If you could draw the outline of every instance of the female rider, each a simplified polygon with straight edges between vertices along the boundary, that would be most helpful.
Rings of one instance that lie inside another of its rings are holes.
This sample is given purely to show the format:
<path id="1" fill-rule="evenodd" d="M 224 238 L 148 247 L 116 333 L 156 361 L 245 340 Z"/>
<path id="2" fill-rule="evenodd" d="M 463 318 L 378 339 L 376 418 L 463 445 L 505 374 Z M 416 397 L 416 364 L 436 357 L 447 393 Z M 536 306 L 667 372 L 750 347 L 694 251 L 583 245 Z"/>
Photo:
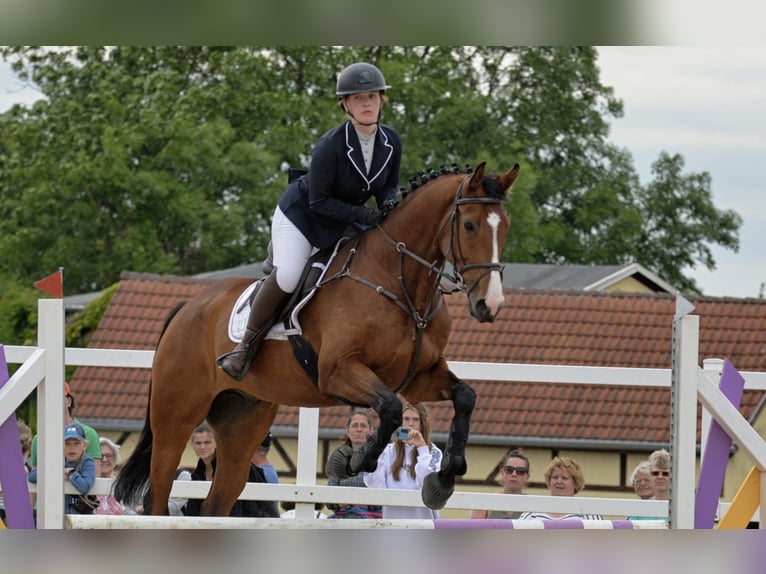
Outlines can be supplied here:
<path id="1" fill-rule="evenodd" d="M 369 63 L 357 62 L 343 69 L 337 79 L 336 96 L 348 119 L 323 135 L 314 147 L 308 172 L 290 183 L 279 199 L 272 221 L 271 235 L 274 269 L 261 283 L 253 301 L 244 338 L 233 350 L 216 359 L 219 366 L 236 380 L 241 380 L 249 369 L 256 351 L 286 300 L 296 288 L 304 267 L 314 252 L 335 245 L 349 224 L 377 225 L 395 204 L 395 196 L 398 186 L 402 147 L 399 135 L 392 127 L 380 123 L 380 109 L 386 100 L 385 91 L 390 87 L 377 67 Z M 365 205 L 372 196 L 376 198 L 377 210 Z"/>

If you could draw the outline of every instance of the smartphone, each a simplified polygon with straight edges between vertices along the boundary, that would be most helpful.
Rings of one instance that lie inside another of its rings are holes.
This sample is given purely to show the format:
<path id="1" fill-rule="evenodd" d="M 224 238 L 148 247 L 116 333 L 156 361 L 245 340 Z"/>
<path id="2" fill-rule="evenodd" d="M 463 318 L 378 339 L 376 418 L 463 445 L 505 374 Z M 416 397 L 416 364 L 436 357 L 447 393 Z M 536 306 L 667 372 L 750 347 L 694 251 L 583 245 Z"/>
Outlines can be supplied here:
<path id="1" fill-rule="evenodd" d="M 399 440 L 406 441 L 409 437 L 409 429 L 405 427 L 400 427 L 396 432 L 396 436 Z"/>

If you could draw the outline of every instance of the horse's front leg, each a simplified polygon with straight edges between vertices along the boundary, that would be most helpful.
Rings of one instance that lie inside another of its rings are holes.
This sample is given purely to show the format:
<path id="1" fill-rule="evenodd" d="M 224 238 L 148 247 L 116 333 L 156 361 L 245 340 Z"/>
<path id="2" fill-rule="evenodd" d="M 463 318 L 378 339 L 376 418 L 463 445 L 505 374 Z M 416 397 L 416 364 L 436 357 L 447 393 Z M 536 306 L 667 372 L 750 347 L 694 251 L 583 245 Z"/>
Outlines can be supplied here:
<path id="1" fill-rule="evenodd" d="M 451 426 L 446 447 L 439 472 L 430 474 L 425 478 L 421 493 L 423 502 L 429 509 L 442 509 L 454 491 L 455 477 L 464 475 L 468 469 L 465 454 L 469 433 L 470 419 L 475 405 L 476 395 L 472 387 L 458 378 L 450 371 L 449 376 L 451 395 L 455 413 Z"/>

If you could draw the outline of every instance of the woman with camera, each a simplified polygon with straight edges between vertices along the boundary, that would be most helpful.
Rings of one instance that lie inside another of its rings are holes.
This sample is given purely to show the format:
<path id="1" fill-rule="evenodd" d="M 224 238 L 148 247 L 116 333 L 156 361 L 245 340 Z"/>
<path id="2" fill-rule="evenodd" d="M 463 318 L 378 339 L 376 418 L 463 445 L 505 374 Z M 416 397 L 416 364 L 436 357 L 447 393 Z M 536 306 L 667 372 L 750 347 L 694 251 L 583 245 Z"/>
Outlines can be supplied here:
<path id="1" fill-rule="evenodd" d="M 442 458 L 442 451 L 430 441 L 430 428 L 428 411 L 424 405 L 404 404 L 403 409 L 403 426 L 396 431 L 393 442 L 389 443 L 379 457 L 376 470 L 366 475 L 364 479 L 366 486 L 372 488 L 381 488 L 421 490 L 425 477 L 432 472 L 438 472 Z M 438 512 L 427 508 L 422 504 L 416 507 L 384 505 L 382 511 L 382 519 L 425 519 L 438 518 Z"/>

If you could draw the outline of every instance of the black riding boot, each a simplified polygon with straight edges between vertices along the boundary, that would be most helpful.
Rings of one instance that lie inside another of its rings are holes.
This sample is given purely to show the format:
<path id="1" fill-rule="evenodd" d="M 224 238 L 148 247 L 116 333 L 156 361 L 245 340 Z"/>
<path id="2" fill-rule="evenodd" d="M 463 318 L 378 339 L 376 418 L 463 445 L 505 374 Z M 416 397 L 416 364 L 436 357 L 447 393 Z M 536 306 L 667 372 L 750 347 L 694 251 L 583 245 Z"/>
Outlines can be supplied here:
<path id="1" fill-rule="evenodd" d="M 290 294 L 282 291 L 276 281 L 276 273 L 271 273 L 262 282 L 258 289 L 251 307 L 245 334 L 242 341 L 230 352 L 220 356 L 216 362 L 224 371 L 236 380 L 241 380 L 249 369 L 253 358 L 261 342 L 272 325 L 283 304 Z"/>

